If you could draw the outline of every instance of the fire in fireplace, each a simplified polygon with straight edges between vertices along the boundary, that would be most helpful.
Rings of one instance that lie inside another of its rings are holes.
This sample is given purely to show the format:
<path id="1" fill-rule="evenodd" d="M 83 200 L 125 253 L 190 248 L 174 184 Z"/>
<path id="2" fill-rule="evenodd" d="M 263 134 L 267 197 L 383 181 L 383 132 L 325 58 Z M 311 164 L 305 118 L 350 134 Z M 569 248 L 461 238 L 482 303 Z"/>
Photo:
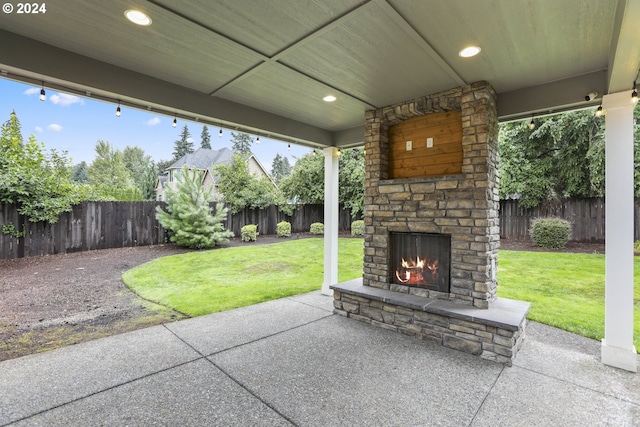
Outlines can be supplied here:
<path id="1" fill-rule="evenodd" d="M 422 233 L 391 233 L 390 240 L 391 282 L 401 285 L 425 288 L 442 292 L 449 292 L 451 247 L 451 236 L 442 234 Z"/>

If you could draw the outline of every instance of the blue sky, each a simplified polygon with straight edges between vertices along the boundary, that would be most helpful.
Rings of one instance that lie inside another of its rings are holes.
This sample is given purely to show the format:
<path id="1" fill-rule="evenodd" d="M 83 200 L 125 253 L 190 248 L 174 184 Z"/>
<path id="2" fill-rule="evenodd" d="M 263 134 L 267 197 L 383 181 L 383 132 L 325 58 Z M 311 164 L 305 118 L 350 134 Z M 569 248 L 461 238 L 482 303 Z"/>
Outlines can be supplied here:
<path id="1" fill-rule="evenodd" d="M 137 146 L 141 148 L 156 161 L 171 159 L 174 146 L 174 141 L 178 140 L 183 127 L 186 123 L 193 139 L 195 149 L 199 147 L 202 124 L 192 121 L 179 120 L 176 128 L 172 127 L 173 117 L 135 109 L 123 107 L 121 117 L 116 117 L 115 113 L 117 105 L 88 98 L 61 93 L 53 90 L 46 90 L 47 99 L 43 102 L 39 100 L 40 88 L 6 79 L 0 77 L 0 123 L 7 120 L 14 109 L 22 126 L 23 137 L 27 140 L 32 133 L 37 140 L 44 143 L 46 149 L 66 150 L 74 164 L 84 161 L 90 164 L 95 156 L 95 145 L 98 140 L 108 141 L 111 146 L 121 150 L 128 146 Z M 286 143 L 260 137 L 260 144 L 254 144 L 252 150 L 264 167 L 270 172 L 273 158 L 279 153 L 288 157 L 291 164 L 295 164 L 295 159 L 311 152 L 311 149 L 293 144 L 289 151 Z M 224 147 L 231 148 L 231 131 L 223 129 L 223 137 L 218 136 L 219 128 L 209 127 L 212 148 L 217 149 Z"/>

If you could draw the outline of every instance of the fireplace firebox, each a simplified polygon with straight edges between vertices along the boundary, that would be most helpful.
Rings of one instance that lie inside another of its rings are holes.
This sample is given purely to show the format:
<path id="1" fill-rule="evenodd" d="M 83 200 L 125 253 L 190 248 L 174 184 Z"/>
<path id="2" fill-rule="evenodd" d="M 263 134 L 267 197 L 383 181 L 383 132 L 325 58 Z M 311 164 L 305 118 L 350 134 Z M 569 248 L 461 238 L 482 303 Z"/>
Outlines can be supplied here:
<path id="1" fill-rule="evenodd" d="M 390 282 L 400 285 L 423 288 L 448 293 L 450 289 L 451 235 L 428 233 L 390 233 L 390 270 L 391 275 Z"/>

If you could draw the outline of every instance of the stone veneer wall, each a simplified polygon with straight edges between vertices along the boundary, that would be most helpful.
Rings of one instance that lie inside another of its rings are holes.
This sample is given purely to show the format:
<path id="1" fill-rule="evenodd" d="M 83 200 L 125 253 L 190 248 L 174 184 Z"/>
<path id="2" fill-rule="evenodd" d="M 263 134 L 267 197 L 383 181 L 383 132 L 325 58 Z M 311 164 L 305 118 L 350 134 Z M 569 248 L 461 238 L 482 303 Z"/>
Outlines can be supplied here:
<path id="1" fill-rule="evenodd" d="M 458 88 L 375 110 L 366 112 L 365 157 L 365 240 L 363 285 L 431 298 L 445 299 L 486 309 L 496 296 L 495 268 L 499 243 L 498 211 L 499 207 L 498 184 L 498 126 L 495 90 L 486 82 L 478 82 L 462 88 Z M 415 116 L 453 110 L 462 111 L 463 174 L 441 177 L 388 180 L 388 127 Z M 452 240 L 451 281 L 450 294 L 390 283 L 388 243 L 390 232 L 423 232 L 449 234 Z"/>
<path id="2" fill-rule="evenodd" d="M 385 329 L 433 342 L 446 347 L 481 357 L 485 359 L 511 366 L 525 338 L 526 316 L 530 303 L 500 299 L 489 310 L 480 310 L 444 301 L 439 304 L 420 297 L 401 294 L 409 298 L 395 299 L 390 291 L 376 289 L 368 294 L 346 283 L 334 286 L 334 313 Z M 468 313 L 453 307 L 447 307 L 447 304 L 467 309 Z"/>

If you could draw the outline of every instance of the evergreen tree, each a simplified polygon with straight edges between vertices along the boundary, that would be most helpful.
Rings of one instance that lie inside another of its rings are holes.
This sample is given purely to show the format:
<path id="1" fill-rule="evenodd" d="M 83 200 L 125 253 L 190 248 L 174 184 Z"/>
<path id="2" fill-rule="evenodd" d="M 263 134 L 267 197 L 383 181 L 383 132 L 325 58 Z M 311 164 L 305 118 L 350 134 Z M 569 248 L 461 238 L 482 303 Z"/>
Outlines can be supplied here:
<path id="1" fill-rule="evenodd" d="M 284 178 L 290 174 L 292 170 L 292 166 L 291 166 L 287 157 L 282 156 L 278 153 L 274 158 L 272 164 L 271 174 L 275 182 L 279 184 L 282 180 Z"/>
<path id="2" fill-rule="evenodd" d="M 137 184 L 142 193 L 142 198 L 145 200 L 155 200 L 156 196 L 155 189 L 156 182 L 158 175 L 157 169 L 154 163 L 150 162 L 147 166 L 142 177 L 142 181 Z"/>
<path id="3" fill-rule="evenodd" d="M 87 182 L 89 179 L 87 171 L 88 166 L 86 162 L 84 161 L 74 165 L 71 171 L 71 180 L 75 182 Z"/>
<path id="4" fill-rule="evenodd" d="M 233 236 L 232 232 L 224 229 L 223 223 L 226 219 L 227 211 L 221 202 L 216 205 L 215 214 L 211 210 L 209 203 L 212 194 L 203 185 L 200 172 L 185 165 L 181 170 L 177 180 L 175 189 L 168 187 L 166 191 L 167 212 L 159 206 L 156 207 L 156 217 L 162 226 L 170 231 L 170 240 L 178 245 L 190 248 L 213 248 L 216 244 L 228 242 L 228 238 Z"/>
<path id="5" fill-rule="evenodd" d="M 206 125 L 203 125 L 203 128 L 201 134 L 201 148 L 210 149 L 211 149 L 210 138 L 210 134 Z"/>
<path id="6" fill-rule="evenodd" d="M 175 162 L 173 159 L 167 160 L 161 160 L 163 159 L 156 161 L 156 165 L 157 173 L 160 175 L 164 175 L 169 167 Z"/>
<path id="7" fill-rule="evenodd" d="M 191 135 L 186 124 L 185 124 L 182 130 L 180 135 L 180 139 L 175 141 L 174 143 L 173 160 L 174 162 L 181 158 L 185 155 L 194 152 L 194 148 L 192 140 Z"/>
<path id="8" fill-rule="evenodd" d="M 232 145 L 233 143 L 232 150 L 236 153 L 246 155 L 251 155 L 251 144 L 253 143 L 253 139 L 250 135 L 242 133 L 232 133 Z"/>

